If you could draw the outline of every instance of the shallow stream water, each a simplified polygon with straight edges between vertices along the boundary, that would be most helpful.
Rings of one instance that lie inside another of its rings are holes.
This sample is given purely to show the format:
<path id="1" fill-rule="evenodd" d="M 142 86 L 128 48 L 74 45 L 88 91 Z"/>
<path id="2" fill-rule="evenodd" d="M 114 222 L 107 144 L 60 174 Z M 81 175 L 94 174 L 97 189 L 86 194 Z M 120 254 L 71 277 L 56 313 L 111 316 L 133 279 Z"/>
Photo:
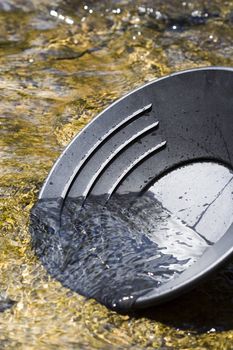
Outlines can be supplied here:
<path id="1" fill-rule="evenodd" d="M 231 1 L 95 1 L 1 0 L 0 5 L 0 64 L 1 169 L 1 194 L 0 199 L 1 215 L 0 264 L 1 268 L 0 283 L 0 349 L 194 349 L 232 349 L 233 339 L 233 265 L 231 261 L 219 273 L 203 285 L 174 302 L 130 315 L 120 315 L 106 308 L 92 299 L 87 300 L 75 292 L 63 286 L 49 275 L 32 248 L 29 230 L 29 213 L 37 199 L 38 192 L 56 158 L 76 133 L 101 110 L 118 97 L 150 80 L 177 70 L 200 66 L 217 65 L 233 66 L 233 5 Z"/>

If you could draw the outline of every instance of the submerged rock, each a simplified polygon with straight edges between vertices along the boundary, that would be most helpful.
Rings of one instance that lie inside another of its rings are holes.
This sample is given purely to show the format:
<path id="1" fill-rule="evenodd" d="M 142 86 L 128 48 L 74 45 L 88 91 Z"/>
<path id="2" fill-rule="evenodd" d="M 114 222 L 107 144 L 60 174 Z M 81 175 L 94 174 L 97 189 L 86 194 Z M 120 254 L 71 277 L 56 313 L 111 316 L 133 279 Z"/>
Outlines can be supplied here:
<path id="1" fill-rule="evenodd" d="M 3 312 L 8 309 L 12 307 L 16 302 L 5 295 L 4 294 L 0 294 L 0 312 Z"/>

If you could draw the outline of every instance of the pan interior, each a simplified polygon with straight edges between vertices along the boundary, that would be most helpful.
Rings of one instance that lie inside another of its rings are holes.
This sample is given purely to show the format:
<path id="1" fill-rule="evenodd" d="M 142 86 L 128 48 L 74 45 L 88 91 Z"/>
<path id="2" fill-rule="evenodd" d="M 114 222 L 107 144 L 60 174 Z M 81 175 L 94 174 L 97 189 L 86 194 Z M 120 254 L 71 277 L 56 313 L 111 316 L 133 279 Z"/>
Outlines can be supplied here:
<path id="1" fill-rule="evenodd" d="M 61 223 L 55 223 L 57 199 L 39 202 L 33 210 L 31 232 L 36 250 L 49 272 L 66 286 L 88 297 L 92 297 L 111 308 L 125 311 L 131 309 L 136 298 L 174 278 L 192 265 L 205 251 L 211 245 L 223 235 L 233 220 L 232 194 L 233 190 L 233 174 L 227 167 L 216 163 L 203 162 L 187 165 L 173 171 L 160 179 L 145 193 L 141 197 L 134 193 L 122 194 L 115 194 L 105 206 L 101 196 L 91 196 L 81 207 L 79 198 L 67 198 L 63 209 Z"/>

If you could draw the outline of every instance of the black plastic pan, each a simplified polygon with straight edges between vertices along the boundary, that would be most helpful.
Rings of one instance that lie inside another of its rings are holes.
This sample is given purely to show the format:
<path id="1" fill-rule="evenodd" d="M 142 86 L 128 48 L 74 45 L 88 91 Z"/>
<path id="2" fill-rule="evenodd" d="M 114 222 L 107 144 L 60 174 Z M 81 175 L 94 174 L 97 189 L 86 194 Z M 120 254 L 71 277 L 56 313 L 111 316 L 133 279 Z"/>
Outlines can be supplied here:
<path id="1" fill-rule="evenodd" d="M 98 198 L 97 202 L 104 206 L 116 198 L 121 202 L 121 195 L 124 199 L 133 194 L 138 204 L 147 195 L 151 196 L 187 229 L 175 233 L 184 238 L 181 246 L 191 249 L 187 242 L 190 229 L 206 243 L 205 249 L 199 250 L 198 258 L 183 271 L 160 285 L 156 284 L 135 296 L 130 304 L 125 296 L 110 306 L 125 309 L 136 309 L 154 305 L 172 298 L 189 289 L 224 262 L 233 253 L 233 206 L 232 202 L 233 180 L 233 69 L 222 67 L 208 67 L 183 71 L 152 81 L 130 93 L 111 105 L 90 122 L 73 140 L 64 151 L 53 167 L 40 193 L 39 206 L 43 210 L 43 203 L 55 200 L 58 204 L 56 210 L 52 204 L 52 219 L 59 226 L 62 222 L 65 203 L 79 197 L 78 206 L 81 207 L 90 200 Z M 176 238 L 171 245 L 169 235 L 166 242 L 176 249 Z M 58 277 L 65 285 L 70 286 L 68 282 Z M 102 302 L 101 298 L 89 294 Z M 166 244 L 165 238 L 162 245 Z"/>

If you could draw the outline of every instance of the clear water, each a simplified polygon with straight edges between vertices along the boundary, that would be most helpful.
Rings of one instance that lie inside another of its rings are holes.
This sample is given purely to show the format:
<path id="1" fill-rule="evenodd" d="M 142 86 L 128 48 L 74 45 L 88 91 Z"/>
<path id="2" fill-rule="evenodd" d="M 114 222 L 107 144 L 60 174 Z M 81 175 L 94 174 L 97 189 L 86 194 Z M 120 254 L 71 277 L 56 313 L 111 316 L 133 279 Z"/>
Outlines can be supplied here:
<path id="1" fill-rule="evenodd" d="M 131 307 L 136 297 L 147 292 L 151 289 L 159 286 L 177 275 L 193 263 L 203 252 L 207 246 L 207 242 L 195 232 L 187 227 L 179 220 L 174 217 L 151 195 L 146 195 L 137 199 L 132 194 L 115 196 L 105 207 L 101 202 L 101 197 L 93 197 L 91 201 L 87 201 L 81 209 L 77 210 L 79 201 L 74 199 L 66 201 L 63 212 L 61 229 L 51 232 L 52 227 L 44 226 L 45 212 L 51 208 L 46 208 L 46 200 L 38 204 L 43 209 L 33 209 L 36 214 L 33 218 L 32 232 L 37 253 L 50 273 L 68 287 L 86 296 L 94 298 L 112 309 L 128 311 Z M 49 225 L 50 219 L 47 219 L 47 225 Z"/>
<path id="2" fill-rule="evenodd" d="M 122 311 L 129 311 L 137 297 L 148 292 L 174 278 L 198 260 L 210 244 L 214 243 L 226 232 L 233 220 L 232 194 L 233 190 L 232 172 L 225 167 L 214 163 L 204 162 L 182 167 L 172 172 L 161 179 L 143 196 L 137 197 L 133 194 L 115 195 L 105 206 L 102 196 L 93 196 L 80 208 L 80 198 L 66 200 L 62 213 L 61 227 L 59 221 L 60 215 L 54 211 L 58 202 L 54 201 L 51 208 L 51 202 L 44 200 L 39 202 L 33 212 L 33 224 L 31 228 L 35 248 L 37 253 L 50 273 L 66 286 L 88 297 L 94 298 L 108 307 Z M 215 231 L 211 226 L 215 217 Z M 221 214 L 216 218 L 217 211 Z M 223 210 L 223 201 L 226 205 Z"/>

